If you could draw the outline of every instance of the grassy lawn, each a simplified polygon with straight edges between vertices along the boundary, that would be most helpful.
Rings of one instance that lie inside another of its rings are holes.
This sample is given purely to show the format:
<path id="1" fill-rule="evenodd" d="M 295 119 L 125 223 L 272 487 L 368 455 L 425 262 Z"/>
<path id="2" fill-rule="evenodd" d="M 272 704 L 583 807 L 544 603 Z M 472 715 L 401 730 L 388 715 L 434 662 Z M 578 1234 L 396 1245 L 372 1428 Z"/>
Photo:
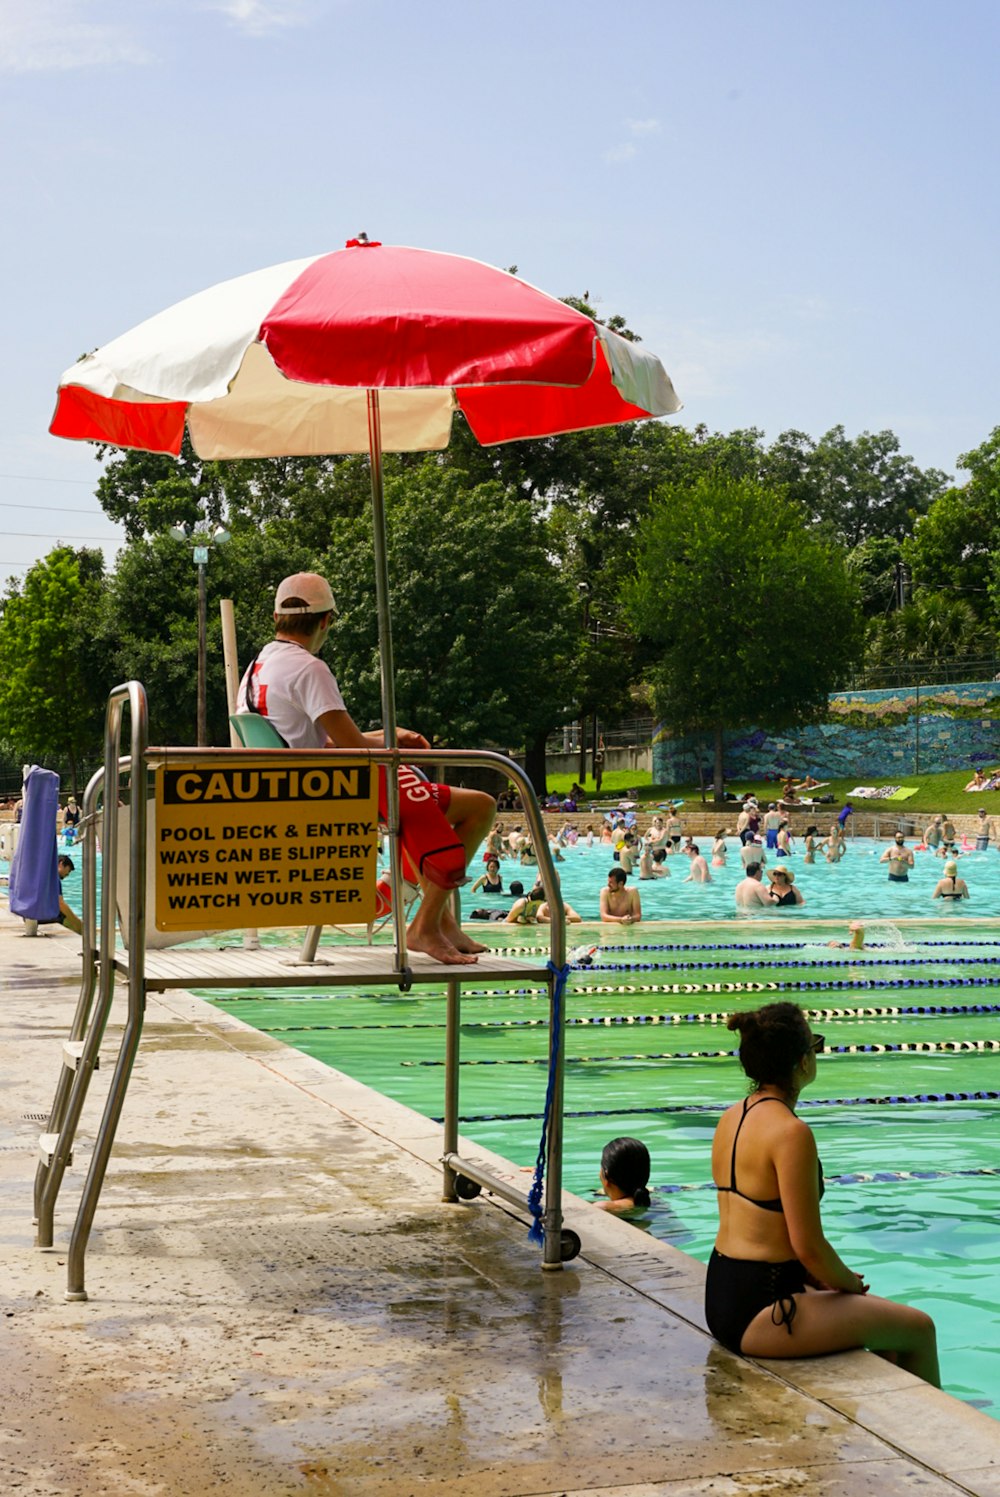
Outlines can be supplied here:
<path id="1" fill-rule="evenodd" d="M 969 769 L 917 776 L 902 772 L 879 778 L 834 780 L 819 793 L 833 796 L 838 807 L 849 797 L 848 792 L 860 783 L 876 786 L 895 785 L 916 789 L 917 793 L 904 801 L 879 802 L 855 799 L 856 809 L 884 807 L 906 813 L 975 813 L 979 806 L 984 806 L 990 815 L 1000 814 L 1000 791 L 965 793 L 964 787 L 971 777 Z M 701 792 L 697 786 L 652 784 L 650 773 L 639 771 L 616 771 L 603 776 L 601 800 L 613 801 L 623 797 L 627 791 L 638 791 L 638 800 L 654 803 L 671 799 L 682 799 L 693 807 L 701 804 Z M 729 784 L 727 788 L 738 795 L 751 790 L 761 801 L 776 799 L 781 789 L 778 781 L 742 781 Z M 548 775 L 548 790 L 566 794 L 574 780 L 573 775 Z M 593 779 L 585 783 L 585 788 L 593 796 Z"/>

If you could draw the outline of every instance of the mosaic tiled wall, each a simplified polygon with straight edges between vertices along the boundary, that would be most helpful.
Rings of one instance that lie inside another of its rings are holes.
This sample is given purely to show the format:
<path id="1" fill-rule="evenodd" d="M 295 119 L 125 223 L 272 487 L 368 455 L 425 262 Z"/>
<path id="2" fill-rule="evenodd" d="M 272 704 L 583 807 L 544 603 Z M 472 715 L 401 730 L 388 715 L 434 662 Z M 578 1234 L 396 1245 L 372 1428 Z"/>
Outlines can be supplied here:
<path id="1" fill-rule="evenodd" d="M 930 687 L 848 692 L 830 697 L 827 720 L 781 733 L 752 727 L 724 735 L 725 774 L 729 780 L 760 779 L 792 773 L 823 779 L 853 777 L 860 783 L 892 776 L 998 765 L 1000 761 L 1000 681 Z M 699 767 L 710 776 L 714 757 L 711 739 L 701 735 L 669 738 L 661 728 L 653 736 L 653 782 L 669 784 L 697 784 Z"/>

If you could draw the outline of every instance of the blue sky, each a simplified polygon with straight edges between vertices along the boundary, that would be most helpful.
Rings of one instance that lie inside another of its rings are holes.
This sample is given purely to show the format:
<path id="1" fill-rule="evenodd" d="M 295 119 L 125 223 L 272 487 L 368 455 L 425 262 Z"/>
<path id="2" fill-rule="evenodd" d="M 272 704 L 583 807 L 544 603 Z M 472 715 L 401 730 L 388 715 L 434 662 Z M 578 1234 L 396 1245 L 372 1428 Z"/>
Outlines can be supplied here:
<path id="1" fill-rule="evenodd" d="M 8 289 L 0 371 L 0 580 L 22 572 L 58 540 L 116 543 L 92 493 L 98 468 L 91 451 L 47 436 L 57 378 L 76 357 L 192 291 L 260 266 L 336 248 L 355 233 L 517 265 L 526 278 L 556 295 L 589 292 L 604 316 L 620 311 L 664 362 L 686 406 L 676 420 L 719 430 L 759 426 L 770 440 L 793 426 L 816 438 L 838 422 L 851 434 L 890 427 L 918 463 L 956 473 L 956 459 L 999 424 L 996 155 L 1000 107 L 994 78 L 1000 18 L 997 0 L 709 0 L 689 1 L 463 0 L 0 0 L 0 142 L 5 226 L 0 249 Z"/>

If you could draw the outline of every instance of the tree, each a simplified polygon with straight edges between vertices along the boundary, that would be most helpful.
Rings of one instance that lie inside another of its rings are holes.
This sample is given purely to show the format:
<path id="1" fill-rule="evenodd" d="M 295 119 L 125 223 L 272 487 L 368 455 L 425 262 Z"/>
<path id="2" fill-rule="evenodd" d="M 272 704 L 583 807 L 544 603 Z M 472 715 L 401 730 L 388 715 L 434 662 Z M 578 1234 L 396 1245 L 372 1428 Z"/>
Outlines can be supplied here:
<path id="1" fill-rule="evenodd" d="M 0 606 L 0 712 L 5 738 L 22 760 L 51 759 L 68 768 L 73 795 L 79 794 L 78 767 L 81 757 L 101 741 L 103 713 L 107 694 L 113 684 L 95 649 L 96 624 L 104 585 L 102 553 L 59 546 L 29 570 L 21 587 L 10 591 Z"/>
<path id="2" fill-rule="evenodd" d="M 132 542 L 122 551 L 108 587 L 98 628 L 100 643 L 115 681 L 138 679 L 148 693 L 151 742 L 185 745 L 196 741 L 197 636 L 197 569 L 193 563 L 191 544 L 163 533 Z M 241 662 L 244 666 L 251 653 L 273 636 L 273 595 L 279 581 L 288 574 L 313 567 L 317 552 L 306 547 L 284 520 L 261 528 L 235 516 L 230 542 L 212 548 L 206 572 L 207 608 L 206 688 L 208 740 L 217 745 L 228 744 L 229 737 L 219 600 L 234 599 Z"/>
<path id="3" fill-rule="evenodd" d="M 645 652 L 655 706 L 673 732 L 704 731 L 715 737 L 715 796 L 723 794 L 723 730 L 759 721 L 775 727 L 811 720 L 824 710 L 827 696 L 861 653 L 863 634 L 857 586 L 847 574 L 841 551 L 812 533 L 800 506 L 753 481 L 706 475 L 690 486 L 666 488 L 657 495 L 639 533 L 636 573 L 622 593 Z"/>
<path id="4" fill-rule="evenodd" d="M 430 458 L 404 472 L 387 477 L 385 491 L 398 718 L 439 743 L 457 746 L 529 744 L 565 720 L 575 701 L 574 668 L 580 625 L 577 596 L 548 549 L 546 527 L 496 482 L 466 488 L 460 477 Z M 327 553 L 316 561 L 329 580 L 339 607 L 329 648 L 331 661 L 353 716 L 364 727 L 381 719 L 376 620 L 372 584 L 374 566 L 371 521 L 366 517 L 337 519 L 332 526 Z"/>
<path id="5" fill-rule="evenodd" d="M 949 478 L 937 469 L 920 470 L 910 457 L 901 454 L 898 438 L 888 429 L 878 433 L 863 432 L 854 440 L 847 437 L 843 426 L 837 425 L 814 444 L 803 432 L 785 431 L 769 449 L 763 475 L 767 482 L 783 487 L 788 496 L 802 503 L 813 522 L 827 529 L 840 544 L 852 549 L 873 536 L 891 537 L 900 540 L 911 532 L 916 519 L 945 488 Z"/>
<path id="6" fill-rule="evenodd" d="M 981 621 L 972 605 L 964 598 L 941 592 L 922 591 L 915 600 L 890 615 L 873 629 L 870 639 L 868 657 L 869 663 L 877 667 L 934 664 L 939 666 L 950 661 L 991 654 L 995 643 L 992 631 Z"/>
<path id="7" fill-rule="evenodd" d="M 865 616 L 871 618 L 881 617 L 898 605 L 900 568 L 905 544 L 890 537 L 872 536 L 846 554 L 847 571 L 857 580 Z"/>
<path id="8" fill-rule="evenodd" d="M 927 513 L 918 520 L 913 535 L 903 543 L 904 558 L 911 569 L 915 590 L 938 592 L 946 589 L 963 597 L 979 621 L 990 614 L 990 586 L 993 569 L 995 543 L 1000 537 L 992 524 L 988 498 L 978 491 L 978 485 L 971 484 L 964 488 L 950 490 L 935 500 Z"/>

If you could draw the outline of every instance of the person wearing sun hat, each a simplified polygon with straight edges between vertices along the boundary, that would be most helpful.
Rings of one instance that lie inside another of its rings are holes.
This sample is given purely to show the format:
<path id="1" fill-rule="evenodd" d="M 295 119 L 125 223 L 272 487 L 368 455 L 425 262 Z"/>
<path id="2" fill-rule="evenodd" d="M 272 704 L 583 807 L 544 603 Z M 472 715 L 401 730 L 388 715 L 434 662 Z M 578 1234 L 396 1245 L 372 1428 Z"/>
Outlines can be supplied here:
<path id="1" fill-rule="evenodd" d="M 351 718 L 334 675 L 319 657 L 328 637 L 336 605 L 326 578 L 308 571 L 285 578 L 276 589 L 274 609 L 275 639 L 258 651 L 243 676 L 237 697 L 237 712 L 254 712 L 266 717 L 289 748 L 326 749 L 368 749 L 385 745 L 382 729 L 363 733 Z M 450 912 L 450 891 L 464 881 L 467 865 L 496 816 L 495 800 L 483 792 L 429 783 L 409 766 L 400 766 L 400 837 L 424 896 L 408 929 L 408 946 L 447 964 L 470 964 L 485 947 L 466 936 Z M 400 749 L 427 749 L 430 744 L 418 731 L 398 727 L 396 737 Z"/>
<path id="2" fill-rule="evenodd" d="M 968 888 L 965 880 L 957 876 L 958 872 L 957 863 L 953 860 L 949 860 L 944 863 L 943 876 L 934 889 L 932 897 L 953 900 L 966 899 L 970 897 Z"/>
<path id="3" fill-rule="evenodd" d="M 771 898 L 777 904 L 783 906 L 802 906 L 805 902 L 800 890 L 794 887 L 795 883 L 795 876 L 794 871 L 782 862 L 769 872 Z"/>

